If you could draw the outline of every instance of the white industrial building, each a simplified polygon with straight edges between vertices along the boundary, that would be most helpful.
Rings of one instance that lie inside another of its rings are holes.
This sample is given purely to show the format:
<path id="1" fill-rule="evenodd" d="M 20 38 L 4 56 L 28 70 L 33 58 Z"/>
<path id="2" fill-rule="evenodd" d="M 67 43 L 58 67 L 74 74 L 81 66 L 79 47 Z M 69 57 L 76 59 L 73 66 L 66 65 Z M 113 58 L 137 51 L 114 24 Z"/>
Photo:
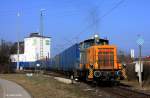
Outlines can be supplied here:
<path id="1" fill-rule="evenodd" d="M 47 37 L 39 35 L 39 33 L 31 33 L 29 37 L 24 38 L 24 53 L 22 54 L 18 54 L 20 55 L 15 54 L 11 55 L 11 61 L 14 62 L 18 62 L 18 59 L 19 61 L 19 62 L 23 64 L 24 62 L 24 64 L 29 63 L 27 64 L 35 62 L 39 60 L 43 60 L 51 58 L 50 57 L 51 51 L 50 53 L 51 48 L 50 50 L 51 44 L 51 38 L 49 37 Z M 19 59 L 18 58 L 19 56 Z"/>

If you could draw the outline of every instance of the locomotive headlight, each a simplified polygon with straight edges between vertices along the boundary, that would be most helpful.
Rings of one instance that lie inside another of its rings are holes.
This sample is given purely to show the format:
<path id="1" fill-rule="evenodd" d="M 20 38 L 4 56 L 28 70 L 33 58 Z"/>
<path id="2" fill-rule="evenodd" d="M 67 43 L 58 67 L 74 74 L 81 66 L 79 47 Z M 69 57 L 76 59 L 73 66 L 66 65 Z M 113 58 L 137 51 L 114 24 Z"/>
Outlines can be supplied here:
<path id="1" fill-rule="evenodd" d="M 116 75 L 119 76 L 121 75 L 121 71 L 116 71 Z"/>
<path id="2" fill-rule="evenodd" d="M 94 76 L 96 77 L 100 77 L 101 75 L 100 71 L 94 71 Z"/>

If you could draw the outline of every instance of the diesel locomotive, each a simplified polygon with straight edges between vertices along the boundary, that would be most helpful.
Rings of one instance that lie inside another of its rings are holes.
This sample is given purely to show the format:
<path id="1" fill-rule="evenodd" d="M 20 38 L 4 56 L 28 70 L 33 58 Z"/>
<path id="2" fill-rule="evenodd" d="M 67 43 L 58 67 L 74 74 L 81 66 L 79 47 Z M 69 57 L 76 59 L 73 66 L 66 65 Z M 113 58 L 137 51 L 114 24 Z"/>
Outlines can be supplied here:
<path id="1" fill-rule="evenodd" d="M 49 60 L 47 63 L 47 65 L 48 69 L 55 70 L 67 73 L 74 76 L 75 78 L 82 79 L 88 81 L 111 81 L 120 78 L 121 72 L 121 64 L 118 63 L 117 54 L 117 49 L 115 45 L 109 45 L 109 40 L 99 38 L 96 34 L 93 38 L 85 40 L 79 43 L 77 43 L 65 50 Z"/>

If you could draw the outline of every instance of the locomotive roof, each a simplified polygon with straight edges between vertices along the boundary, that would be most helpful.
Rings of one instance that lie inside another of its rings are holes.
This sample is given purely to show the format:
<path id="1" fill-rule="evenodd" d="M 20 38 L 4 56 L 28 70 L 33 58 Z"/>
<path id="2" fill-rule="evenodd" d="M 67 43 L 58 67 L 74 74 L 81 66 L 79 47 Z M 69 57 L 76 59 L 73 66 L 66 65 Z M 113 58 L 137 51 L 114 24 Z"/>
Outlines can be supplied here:
<path id="1" fill-rule="evenodd" d="M 94 42 L 95 39 L 89 39 L 85 40 L 79 43 L 85 43 L 90 42 Z M 107 42 L 108 44 L 109 40 L 105 39 L 99 39 L 100 42 Z"/>

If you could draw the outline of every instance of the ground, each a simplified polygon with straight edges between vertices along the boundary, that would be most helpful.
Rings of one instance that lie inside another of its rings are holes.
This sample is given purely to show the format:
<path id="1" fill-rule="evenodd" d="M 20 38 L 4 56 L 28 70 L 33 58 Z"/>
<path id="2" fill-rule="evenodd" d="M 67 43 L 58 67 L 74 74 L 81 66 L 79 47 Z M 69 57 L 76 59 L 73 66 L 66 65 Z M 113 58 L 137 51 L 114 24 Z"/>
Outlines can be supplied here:
<path id="1" fill-rule="evenodd" d="M 8 80 L 13 81 L 19 84 L 27 90 L 33 98 L 119 98 L 121 97 L 117 97 L 113 94 L 109 92 L 114 89 L 110 87 L 94 87 L 87 84 L 86 83 L 78 82 L 74 84 L 67 84 L 60 82 L 56 80 L 55 81 L 53 74 L 52 76 L 46 75 L 34 75 L 31 77 L 25 75 L 27 74 L 1 74 L 0 77 Z M 134 89 L 139 89 L 138 84 L 138 82 L 130 81 L 120 81 L 123 83 L 129 85 Z M 143 90 L 150 92 L 149 90 Z"/>
<path id="2" fill-rule="evenodd" d="M 35 76 L 37 75 L 31 76 L 33 77 L 28 77 L 24 74 L 7 74 L 3 75 L 0 75 L 0 78 L 2 78 L 13 81 L 19 84 L 25 88 L 33 97 L 34 98 L 93 98 L 91 97 L 98 98 L 106 98 L 107 94 L 104 94 L 102 91 L 101 94 L 97 95 L 96 93 L 91 93 L 90 89 L 88 88 L 82 88 L 82 86 L 78 86 L 81 84 L 77 85 L 79 84 L 67 84 L 59 82 L 58 81 L 53 78 L 55 77 L 48 77 L 41 75 Z"/>
<path id="3" fill-rule="evenodd" d="M 140 91 L 150 94 L 150 84 L 145 84 L 147 83 L 143 82 L 144 86 L 142 87 L 141 88 L 138 82 L 138 80 L 133 80 L 127 81 L 129 80 L 124 80 L 120 82 L 129 86 L 132 86 L 130 88 Z"/>
<path id="4" fill-rule="evenodd" d="M 3 91 L 1 85 L 0 88 L 0 96 L 3 96 Z"/>

